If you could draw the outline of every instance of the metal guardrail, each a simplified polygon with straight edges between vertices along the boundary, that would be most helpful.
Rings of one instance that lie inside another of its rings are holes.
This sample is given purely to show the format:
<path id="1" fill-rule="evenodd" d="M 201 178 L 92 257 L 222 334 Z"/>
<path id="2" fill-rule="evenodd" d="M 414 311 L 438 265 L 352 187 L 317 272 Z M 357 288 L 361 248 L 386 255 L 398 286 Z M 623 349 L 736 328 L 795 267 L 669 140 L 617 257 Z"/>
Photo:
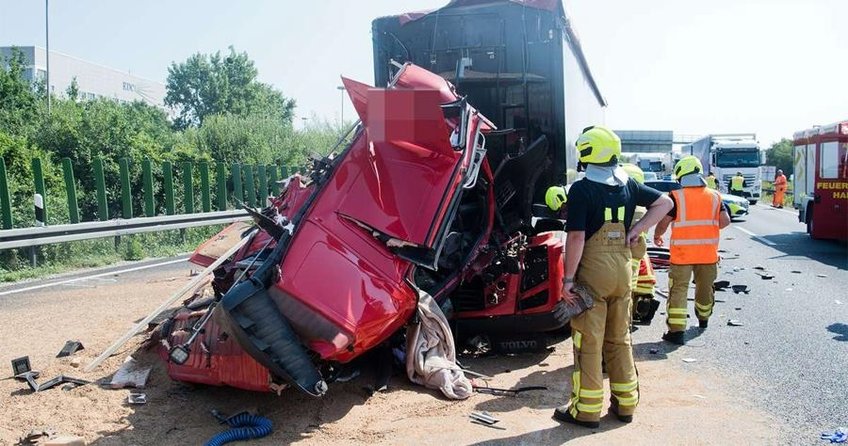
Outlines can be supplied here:
<path id="1" fill-rule="evenodd" d="M 245 210 L 232 210 L 194 214 L 189 214 L 123 219 L 29 228 L 0 230 L 0 250 L 36 246 L 64 242 L 84 240 L 159 231 L 229 223 L 250 218 Z"/>

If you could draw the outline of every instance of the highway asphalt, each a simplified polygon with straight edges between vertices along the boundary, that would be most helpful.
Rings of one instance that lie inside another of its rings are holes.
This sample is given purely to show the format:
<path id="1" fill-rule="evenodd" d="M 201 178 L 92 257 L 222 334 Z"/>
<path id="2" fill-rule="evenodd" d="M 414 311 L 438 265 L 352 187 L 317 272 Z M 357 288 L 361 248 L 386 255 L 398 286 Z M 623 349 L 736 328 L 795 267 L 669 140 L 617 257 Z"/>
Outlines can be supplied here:
<path id="1" fill-rule="evenodd" d="M 750 215 L 722 231 L 720 247 L 724 251 L 718 279 L 750 286 L 750 294 L 735 294 L 731 291 L 716 293 L 717 304 L 708 329 L 700 333 L 690 302 L 690 327 L 687 332 L 689 345 L 677 348 L 659 339 L 665 329 L 665 315 L 657 315 L 650 327 L 641 327 L 634 335 L 635 353 L 642 360 L 665 359 L 681 362 L 688 373 L 706 369 L 715 370 L 725 376 L 728 390 L 737 395 L 741 406 L 754 405 L 767 411 L 783 422 L 781 437 L 786 444 L 818 444 L 821 432 L 848 425 L 848 277 L 848 248 L 844 243 L 811 240 L 793 210 L 780 210 L 761 205 L 752 206 Z M 667 274 L 660 273 L 660 288 L 667 288 Z M 692 420 L 692 425 L 681 428 L 697 429 L 697 420 Z M 665 310 L 665 300 L 661 298 L 660 312 Z M 728 326 L 729 319 L 742 326 Z M 766 281 L 761 275 L 774 276 Z"/>

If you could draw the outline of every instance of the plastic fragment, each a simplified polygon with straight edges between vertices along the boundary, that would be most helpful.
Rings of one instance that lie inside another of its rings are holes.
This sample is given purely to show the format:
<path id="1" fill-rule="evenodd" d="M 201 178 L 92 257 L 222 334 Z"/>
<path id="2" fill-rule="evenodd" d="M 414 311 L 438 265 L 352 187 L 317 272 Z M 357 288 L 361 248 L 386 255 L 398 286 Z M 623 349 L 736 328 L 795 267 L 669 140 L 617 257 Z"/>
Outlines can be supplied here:
<path id="1" fill-rule="evenodd" d="M 829 277 L 825 274 L 817 274 L 817 277 L 822 278 L 824 278 Z"/>
<path id="2" fill-rule="evenodd" d="M 823 440 L 828 440 L 832 444 L 840 443 L 839 444 L 848 442 L 848 433 L 846 429 L 842 427 L 836 429 L 834 433 L 823 432 L 820 438 Z"/>
<path id="3" fill-rule="evenodd" d="M 682 358 L 682 361 L 686 363 L 692 363 L 697 361 L 697 359 L 693 358 Z"/>
<path id="4" fill-rule="evenodd" d="M 744 324 L 738 320 L 733 319 L 729 319 L 727 323 L 728 326 L 743 326 Z"/>

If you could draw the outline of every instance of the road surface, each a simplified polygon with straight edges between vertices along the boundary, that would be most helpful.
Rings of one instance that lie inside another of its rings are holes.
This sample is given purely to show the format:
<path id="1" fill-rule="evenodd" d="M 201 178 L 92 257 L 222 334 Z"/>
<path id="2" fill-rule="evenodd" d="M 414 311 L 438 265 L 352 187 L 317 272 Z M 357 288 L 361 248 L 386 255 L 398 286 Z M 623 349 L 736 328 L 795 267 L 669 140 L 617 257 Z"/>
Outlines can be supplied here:
<path id="1" fill-rule="evenodd" d="M 169 381 L 161 368 L 153 370 L 147 407 L 127 407 L 122 401 L 126 392 L 105 391 L 87 386 L 66 393 L 58 389 L 31 395 L 13 381 L 0 381 L 0 444 L 34 425 L 54 424 L 101 444 L 173 444 L 207 438 L 219 428 L 206 415 L 212 407 L 227 410 L 252 407 L 272 417 L 279 431 L 260 445 L 299 442 L 310 444 L 342 443 L 359 444 L 397 443 L 401 439 L 437 440 L 447 444 L 555 444 L 581 437 L 577 443 L 690 443 L 694 444 L 765 443 L 817 444 L 820 432 L 848 424 L 844 395 L 848 372 L 848 252 L 843 244 L 809 240 L 793 213 L 755 205 L 750 216 L 723 231 L 721 247 L 725 251 L 719 278 L 751 286 L 750 294 L 717 293 L 718 302 L 708 331 L 689 330 L 689 345 L 678 348 L 660 340 L 664 316 L 658 314 L 652 326 L 639 328 L 632 338 L 640 372 L 642 402 L 634 424 L 624 426 L 606 415 L 596 436 L 574 427 L 564 428 L 549 418 L 552 408 L 564 401 L 571 364 L 570 340 L 560 344 L 550 355 L 468 360 L 473 369 L 495 376 L 491 386 L 548 385 L 552 392 L 519 398 L 477 396 L 463 403 L 448 403 L 396 376 L 393 393 L 366 398 L 361 393 L 362 380 L 332 386 L 329 395 L 319 401 L 295 395 L 260 395 L 233 390 L 183 386 Z M 81 339 L 88 349 L 78 354 L 85 363 L 188 280 L 190 265 L 180 261 L 154 262 L 0 288 L 0 361 L 7 364 L 11 358 L 29 353 L 45 379 L 61 373 L 77 376 L 82 372 L 53 357 L 66 339 Z M 470 410 L 489 410 L 501 417 L 507 431 L 466 427 L 465 417 Z M 112 358 L 89 379 L 107 376 L 120 364 L 121 356 Z M 122 354 L 131 354 L 139 343 L 137 338 Z M 776 278 L 764 281 L 756 273 L 770 273 Z M 666 275 L 659 272 L 660 288 L 665 288 Z M 728 319 L 738 320 L 743 326 L 727 326 Z"/>
<path id="2" fill-rule="evenodd" d="M 692 370 L 707 369 L 718 371 L 741 401 L 750 401 L 785 422 L 786 430 L 780 434 L 785 442 L 795 444 L 815 444 L 821 432 L 848 425 L 848 411 L 845 404 L 848 387 L 848 251 L 845 244 L 829 241 L 811 240 L 794 212 L 759 205 L 751 207 L 751 214 L 722 231 L 721 249 L 725 251 L 718 279 L 750 286 L 751 294 L 716 293 L 717 302 L 709 328 L 702 334 L 695 328 L 688 329 L 690 344 L 675 351 L 698 361 L 685 365 Z M 656 341 L 664 330 L 661 320 L 634 334 L 637 353 L 643 357 L 652 357 L 646 350 L 658 346 L 669 351 L 669 344 Z M 693 307 L 690 303 L 690 325 L 696 325 Z M 739 320 L 744 326 L 727 326 L 729 319 Z M 667 276 L 660 274 L 662 287 L 667 288 Z M 774 279 L 764 280 L 759 274 L 773 275 Z M 764 272 L 753 268 L 763 266 Z"/>

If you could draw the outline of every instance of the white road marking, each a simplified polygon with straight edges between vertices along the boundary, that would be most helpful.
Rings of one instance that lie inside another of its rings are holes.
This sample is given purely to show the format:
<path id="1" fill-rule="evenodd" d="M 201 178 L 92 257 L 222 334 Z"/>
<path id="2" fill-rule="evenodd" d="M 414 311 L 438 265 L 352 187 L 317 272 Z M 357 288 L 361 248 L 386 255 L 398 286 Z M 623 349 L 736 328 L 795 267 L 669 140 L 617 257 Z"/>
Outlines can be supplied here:
<path id="1" fill-rule="evenodd" d="M 766 244 L 770 246 L 776 246 L 777 244 L 762 237 L 740 226 L 736 225 L 731 226 L 749 235 L 753 238 Z"/>
<path id="2" fill-rule="evenodd" d="M 44 284 L 18 289 L 0 292 L 0 296 L 8 295 L 30 291 L 65 284 L 73 284 L 73 283 L 101 277 L 121 274 L 153 268 L 187 261 L 187 259 L 184 258 L 180 259 L 172 260 L 114 271 L 113 271 L 82 277 L 56 282 Z"/>

